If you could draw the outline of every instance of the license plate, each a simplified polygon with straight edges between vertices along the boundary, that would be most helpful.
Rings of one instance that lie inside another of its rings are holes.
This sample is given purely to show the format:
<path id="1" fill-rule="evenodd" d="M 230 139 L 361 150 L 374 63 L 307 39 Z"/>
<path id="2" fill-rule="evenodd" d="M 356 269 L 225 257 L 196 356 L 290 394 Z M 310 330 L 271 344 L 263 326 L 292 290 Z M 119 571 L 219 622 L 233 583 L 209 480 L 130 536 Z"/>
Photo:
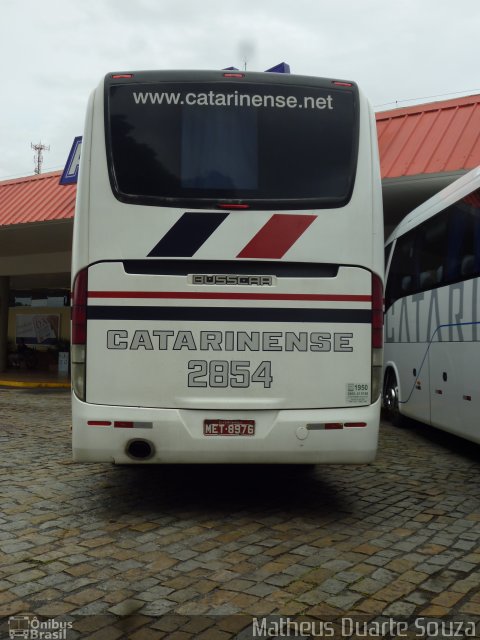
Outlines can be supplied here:
<path id="1" fill-rule="evenodd" d="M 204 436 L 251 436 L 255 435 L 255 420 L 244 420 L 240 421 L 236 420 L 204 420 L 203 430 Z"/>

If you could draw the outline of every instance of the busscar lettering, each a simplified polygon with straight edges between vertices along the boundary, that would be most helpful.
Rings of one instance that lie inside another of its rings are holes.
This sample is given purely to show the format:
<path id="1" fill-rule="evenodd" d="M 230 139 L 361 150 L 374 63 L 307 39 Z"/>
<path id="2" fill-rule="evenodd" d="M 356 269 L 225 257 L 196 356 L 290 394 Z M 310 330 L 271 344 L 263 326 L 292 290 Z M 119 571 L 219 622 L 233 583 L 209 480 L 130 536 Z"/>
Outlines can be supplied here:
<path id="1" fill-rule="evenodd" d="M 193 285 L 227 285 L 250 286 L 271 286 L 274 282 L 273 276 L 261 275 L 212 274 L 194 274 L 188 277 Z"/>
<path id="2" fill-rule="evenodd" d="M 114 329 L 106 331 L 106 345 L 108 350 L 157 351 L 165 351 L 169 350 L 178 351 L 236 351 L 267 352 L 272 351 L 325 353 L 329 352 L 348 353 L 354 350 L 353 342 L 355 334 L 344 332 L 276 332 L 268 331 L 264 332 L 226 331 L 201 331 L 196 333 L 186 330 L 177 331 L 173 330 L 153 330 L 139 329 L 132 332 L 124 329 Z"/>

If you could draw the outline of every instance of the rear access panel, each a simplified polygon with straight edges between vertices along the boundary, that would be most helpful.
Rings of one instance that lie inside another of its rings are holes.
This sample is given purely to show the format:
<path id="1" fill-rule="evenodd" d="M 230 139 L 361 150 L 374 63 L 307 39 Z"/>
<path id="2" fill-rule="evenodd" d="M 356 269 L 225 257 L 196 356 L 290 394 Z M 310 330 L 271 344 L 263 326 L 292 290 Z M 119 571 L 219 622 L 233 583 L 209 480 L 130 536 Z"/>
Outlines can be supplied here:
<path id="1" fill-rule="evenodd" d="M 149 261 L 149 269 L 144 269 L 140 263 L 106 262 L 90 266 L 87 318 L 87 402 L 123 406 L 192 409 L 300 409 L 366 405 L 370 403 L 371 353 L 371 273 L 361 268 L 262 263 L 235 264 L 236 272 L 227 264 L 218 263 L 155 261 Z"/>

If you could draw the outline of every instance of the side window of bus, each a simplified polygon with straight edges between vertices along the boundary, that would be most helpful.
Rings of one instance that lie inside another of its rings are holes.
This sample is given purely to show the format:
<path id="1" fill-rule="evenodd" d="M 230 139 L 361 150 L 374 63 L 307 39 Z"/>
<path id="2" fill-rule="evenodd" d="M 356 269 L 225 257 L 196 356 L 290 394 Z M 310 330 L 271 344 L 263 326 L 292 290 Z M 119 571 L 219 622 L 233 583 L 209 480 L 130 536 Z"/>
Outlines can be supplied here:
<path id="1" fill-rule="evenodd" d="M 417 249 L 418 255 L 418 290 L 423 291 L 440 286 L 445 283 L 445 268 L 448 234 L 447 235 L 448 223 L 448 211 L 444 211 L 428 220 L 418 227 Z"/>
<path id="2" fill-rule="evenodd" d="M 385 269 L 387 269 L 388 263 L 388 262 L 393 244 L 393 242 L 390 242 L 385 248 L 384 257 L 384 261 Z"/>
<path id="3" fill-rule="evenodd" d="M 416 276 L 415 254 L 414 250 L 415 240 L 415 229 L 401 236 L 397 240 L 394 248 L 386 284 L 385 299 L 385 306 L 386 310 L 398 299 L 406 296 L 413 292 L 417 287 Z"/>
<path id="4" fill-rule="evenodd" d="M 397 239 L 394 249 L 386 284 L 385 299 L 386 310 L 398 299 L 414 293 L 424 291 L 457 281 L 466 280 L 480 275 L 480 190 L 477 190 Z M 386 259 L 391 248 L 386 247 Z"/>
<path id="5" fill-rule="evenodd" d="M 469 279 L 480 274 L 480 191 L 470 194 L 450 208 L 450 226 L 447 257 L 447 281 L 452 282 Z"/>

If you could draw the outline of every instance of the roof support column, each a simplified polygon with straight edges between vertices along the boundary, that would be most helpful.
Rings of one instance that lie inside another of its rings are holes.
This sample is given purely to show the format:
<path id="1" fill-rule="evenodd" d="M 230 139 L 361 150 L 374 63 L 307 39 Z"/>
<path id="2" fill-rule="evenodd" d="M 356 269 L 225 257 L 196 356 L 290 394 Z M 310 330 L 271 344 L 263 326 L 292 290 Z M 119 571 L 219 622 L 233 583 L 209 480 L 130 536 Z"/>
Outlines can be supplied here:
<path id="1" fill-rule="evenodd" d="M 0 276 L 0 372 L 5 371 L 7 367 L 7 353 L 8 331 L 9 292 L 9 276 Z"/>

